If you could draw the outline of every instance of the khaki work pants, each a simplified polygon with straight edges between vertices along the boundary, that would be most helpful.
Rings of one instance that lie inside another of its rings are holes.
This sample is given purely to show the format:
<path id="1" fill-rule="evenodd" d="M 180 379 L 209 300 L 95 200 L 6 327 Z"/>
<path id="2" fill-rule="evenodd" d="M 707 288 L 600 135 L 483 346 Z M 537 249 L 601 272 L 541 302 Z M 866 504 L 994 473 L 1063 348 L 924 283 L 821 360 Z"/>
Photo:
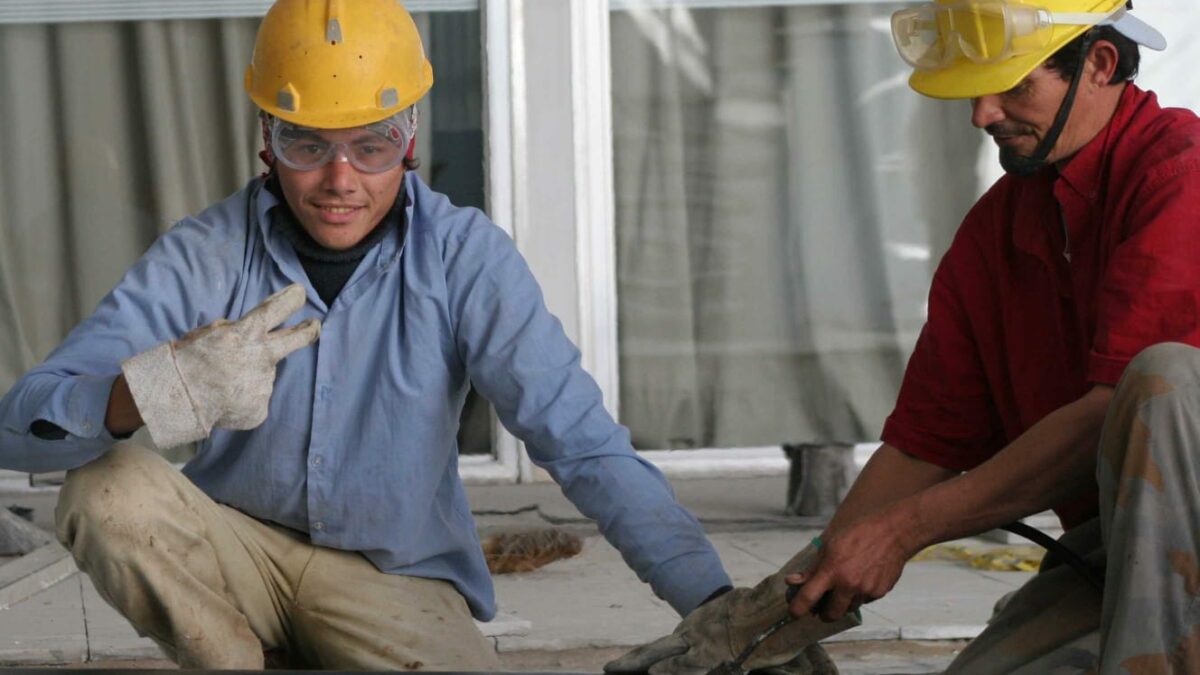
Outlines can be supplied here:
<path id="1" fill-rule="evenodd" d="M 302 534 L 258 521 L 234 509 L 214 502 L 154 451 L 122 443 L 96 461 L 68 473 L 56 511 L 58 538 L 72 553 L 80 569 L 88 574 L 102 597 L 124 615 L 142 635 L 152 637 L 181 667 L 211 669 L 263 669 L 265 651 L 282 655 L 284 665 L 340 670 L 428 670 L 497 671 L 496 650 L 473 623 L 466 602 L 449 582 L 381 573 L 360 554 L 315 546 Z"/>
<path id="2" fill-rule="evenodd" d="M 961 653 L 946 673 L 969 675 L 1013 674 L 1022 675 L 1096 673 L 1103 675 L 1166 675 L 1200 673 L 1200 387 L 1200 350 L 1180 344 L 1169 343 L 1153 346 L 1137 356 L 1125 370 L 1108 411 L 1100 443 L 1097 470 L 1100 517 L 1064 535 L 1062 542 L 1104 571 L 1105 589 L 1102 597 L 1064 564 L 1041 572 L 1014 594 L 988 625 L 987 629 Z"/>

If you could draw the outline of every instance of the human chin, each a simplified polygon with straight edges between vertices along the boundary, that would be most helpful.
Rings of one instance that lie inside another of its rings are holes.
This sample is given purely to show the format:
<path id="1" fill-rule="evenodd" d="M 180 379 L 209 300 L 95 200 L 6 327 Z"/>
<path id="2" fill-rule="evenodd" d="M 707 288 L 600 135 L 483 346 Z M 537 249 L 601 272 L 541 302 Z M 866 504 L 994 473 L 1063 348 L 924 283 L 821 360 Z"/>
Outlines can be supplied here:
<path id="1" fill-rule="evenodd" d="M 344 250 L 352 247 L 362 240 L 369 229 L 363 226 L 359 221 L 362 217 L 360 213 L 360 217 L 351 222 L 337 223 L 328 223 L 319 218 L 311 219 L 304 223 L 304 228 L 312 238 L 316 242 L 325 248 L 332 250 Z"/>
<path id="2" fill-rule="evenodd" d="M 1022 177 L 1028 177 L 1038 172 L 1048 163 L 1044 160 L 1036 160 L 1030 155 L 1021 154 L 1015 146 L 1000 146 L 999 161 L 1004 171 L 1009 174 Z"/>

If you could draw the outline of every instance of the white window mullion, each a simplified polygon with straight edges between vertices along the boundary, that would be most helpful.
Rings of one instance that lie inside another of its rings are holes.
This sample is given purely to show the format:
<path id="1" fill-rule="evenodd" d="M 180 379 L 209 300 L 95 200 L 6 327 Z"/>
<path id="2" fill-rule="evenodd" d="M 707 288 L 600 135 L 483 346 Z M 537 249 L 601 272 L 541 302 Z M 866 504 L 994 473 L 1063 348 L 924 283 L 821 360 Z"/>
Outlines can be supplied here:
<path id="1" fill-rule="evenodd" d="M 525 99 L 522 0 L 483 0 L 483 43 L 485 103 L 485 171 L 487 210 L 493 221 L 515 239 L 528 223 L 525 193 L 526 176 L 525 147 Z M 520 440 L 507 431 L 493 414 L 493 457 L 460 457 L 460 476 L 470 484 L 516 482 L 521 472 L 523 449 Z"/>
<path id="2" fill-rule="evenodd" d="M 583 365 L 597 381 L 609 411 L 619 419 L 619 389 L 613 168 L 611 75 L 609 13 L 605 3 L 594 0 L 571 0 L 572 106 L 574 148 L 577 275 L 579 291 L 580 346 Z"/>

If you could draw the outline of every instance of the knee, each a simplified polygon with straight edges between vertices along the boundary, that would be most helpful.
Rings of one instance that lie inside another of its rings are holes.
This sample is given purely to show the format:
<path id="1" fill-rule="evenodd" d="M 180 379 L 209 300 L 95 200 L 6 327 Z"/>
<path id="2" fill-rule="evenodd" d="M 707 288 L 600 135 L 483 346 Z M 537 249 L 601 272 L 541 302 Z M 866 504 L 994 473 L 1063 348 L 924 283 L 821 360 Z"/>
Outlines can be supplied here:
<path id="1" fill-rule="evenodd" d="M 117 541 L 153 526 L 163 510 L 154 506 L 153 494 L 170 484 L 164 471 L 175 471 L 163 458 L 148 449 L 131 445 L 118 445 L 101 457 L 83 466 L 68 472 L 55 511 L 56 528 L 59 541 L 70 550 L 81 530 L 102 533 L 105 539 Z"/>
<path id="2" fill-rule="evenodd" d="M 1200 376 L 1200 349 L 1185 344 L 1173 342 L 1153 344 L 1139 352 L 1130 363 L 1128 369 L 1144 376 L 1157 376 L 1173 382 L 1181 382 L 1193 380 Z"/>
<path id="3" fill-rule="evenodd" d="M 1159 343 L 1146 348 L 1132 359 L 1115 389 L 1114 401 L 1117 408 L 1126 408 L 1139 405 L 1144 402 L 1190 384 L 1200 382 L 1200 349 L 1179 343 Z"/>

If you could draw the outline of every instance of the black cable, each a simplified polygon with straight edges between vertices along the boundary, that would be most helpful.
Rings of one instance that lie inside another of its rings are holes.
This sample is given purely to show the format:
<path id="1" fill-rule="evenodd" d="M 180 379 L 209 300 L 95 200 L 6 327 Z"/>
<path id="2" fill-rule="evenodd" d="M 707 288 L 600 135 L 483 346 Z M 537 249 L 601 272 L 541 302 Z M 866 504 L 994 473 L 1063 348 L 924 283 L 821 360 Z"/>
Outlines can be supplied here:
<path id="1" fill-rule="evenodd" d="M 1013 522 L 999 528 L 1029 540 L 1045 548 L 1049 554 L 1053 555 L 1060 559 L 1082 576 L 1086 582 L 1090 585 L 1099 593 L 1103 594 L 1103 580 L 1096 569 L 1071 549 L 1037 529 L 1020 522 Z"/>

